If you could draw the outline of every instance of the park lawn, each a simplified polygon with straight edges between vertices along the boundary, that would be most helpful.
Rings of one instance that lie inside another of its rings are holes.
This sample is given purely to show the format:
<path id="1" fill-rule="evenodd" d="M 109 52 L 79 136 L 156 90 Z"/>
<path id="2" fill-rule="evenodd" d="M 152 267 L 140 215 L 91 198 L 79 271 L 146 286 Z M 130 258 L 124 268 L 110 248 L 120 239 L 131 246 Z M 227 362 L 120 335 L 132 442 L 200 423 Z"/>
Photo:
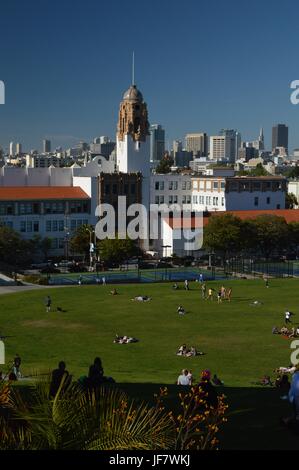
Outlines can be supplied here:
<path id="1" fill-rule="evenodd" d="M 266 374 L 274 377 L 273 368 L 290 363 L 290 341 L 271 333 L 273 325 L 281 326 L 284 322 L 284 311 L 287 307 L 296 314 L 293 318 L 294 324 L 299 324 L 298 283 L 296 279 L 270 280 L 270 288 L 266 288 L 263 280 L 245 280 L 225 281 L 224 285 L 233 287 L 232 302 L 217 303 L 201 299 L 200 284 L 190 283 L 191 291 L 185 291 L 181 282 L 179 291 L 174 291 L 170 283 L 158 284 L 120 285 L 115 286 L 120 295 L 114 296 L 109 295 L 112 286 L 79 286 L 36 290 L 0 296 L 0 333 L 13 336 L 6 339 L 7 364 L 11 362 L 16 352 L 22 356 L 22 372 L 26 375 L 35 370 L 44 371 L 54 368 L 59 360 L 66 360 L 68 370 L 77 378 L 85 373 L 96 355 L 102 358 L 106 375 L 112 376 L 131 396 L 150 400 L 161 384 L 174 384 L 181 369 L 186 367 L 192 370 L 196 380 L 202 369 L 209 368 L 225 382 L 224 392 L 229 404 L 229 420 L 221 434 L 221 447 L 227 449 L 244 448 L 295 449 L 299 447 L 299 438 L 279 426 L 279 417 L 290 413 L 289 403 L 280 400 L 278 390 L 258 388 L 253 383 Z M 193 345 L 207 354 L 194 358 L 176 357 L 176 350 L 185 341 L 189 346 Z M 115 333 L 136 336 L 140 341 L 135 344 L 124 345 L 112 344 Z M 150 295 L 152 300 L 146 303 L 133 302 L 129 299 L 137 295 Z M 44 300 L 49 293 L 53 302 L 53 311 L 46 314 Z M 180 303 L 187 311 L 186 316 L 179 316 L 176 311 Z M 176 387 L 170 386 L 170 400 L 177 394 Z M 255 299 L 264 303 L 255 308 L 249 304 Z M 208 285 L 217 289 L 222 285 L 218 282 L 209 282 Z M 68 311 L 63 313 L 55 312 L 57 305 Z"/>
<path id="2" fill-rule="evenodd" d="M 249 386 L 265 374 L 273 375 L 273 368 L 290 363 L 290 341 L 278 335 L 272 335 L 271 330 L 274 325 L 281 326 L 284 321 L 284 310 L 288 308 L 295 313 L 294 322 L 299 322 L 299 310 L 297 289 L 298 281 L 294 279 L 288 280 L 271 280 L 268 290 L 262 280 L 240 280 L 223 282 L 233 288 L 232 303 L 201 300 L 201 294 L 198 283 L 190 283 L 191 291 L 183 291 L 183 286 L 177 291 L 173 291 L 170 283 L 159 284 L 121 285 L 115 286 L 120 295 L 114 296 L 109 295 L 112 286 L 79 286 L 41 290 L 4 295 L 0 296 L 0 333 L 14 336 L 6 340 L 7 361 L 11 361 L 17 352 L 23 357 L 22 370 L 25 375 L 35 369 L 44 370 L 53 368 L 59 360 L 65 360 L 68 368 L 76 377 L 86 373 L 95 356 L 101 356 L 106 374 L 115 378 L 116 382 L 133 382 L 174 383 L 180 370 L 185 367 L 191 368 L 196 378 L 202 368 L 208 368 L 217 373 L 227 386 Z M 176 357 L 176 351 L 183 342 L 202 351 L 206 355 L 193 358 Z M 140 341 L 135 344 L 123 345 L 113 344 L 115 333 L 137 337 Z M 129 300 L 136 295 L 149 295 L 153 299 L 145 304 Z M 46 313 L 43 299 L 49 292 L 52 299 L 52 312 Z M 176 311 L 180 303 L 187 311 L 186 316 L 179 316 Z M 255 307 L 248 305 L 254 300 L 262 301 L 263 305 Z M 53 311 L 59 306 L 68 311 L 64 313 Z M 220 282 L 211 282 L 207 284 L 218 288 Z"/>

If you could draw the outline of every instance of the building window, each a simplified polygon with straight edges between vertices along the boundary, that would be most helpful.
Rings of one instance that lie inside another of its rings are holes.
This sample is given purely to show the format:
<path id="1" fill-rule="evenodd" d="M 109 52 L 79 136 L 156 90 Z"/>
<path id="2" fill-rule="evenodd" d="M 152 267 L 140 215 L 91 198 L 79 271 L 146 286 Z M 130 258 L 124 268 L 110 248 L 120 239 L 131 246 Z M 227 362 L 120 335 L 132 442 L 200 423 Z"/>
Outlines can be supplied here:
<path id="1" fill-rule="evenodd" d="M 76 220 L 71 220 L 71 230 L 72 232 L 76 230 Z"/>
<path id="2" fill-rule="evenodd" d="M 174 181 L 174 185 L 173 189 L 176 190 L 178 189 L 178 182 L 176 181 Z"/>
<path id="3" fill-rule="evenodd" d="M 46 223 L 46 230 L 47 232 L 51 232 L 51 221 L 47 220 Z"/>
<path id="4" fill-rule="evenodd" d="M 224 197 L 222 197 L 221 200 L 221 205 L 224 206 Z"/>
<path id="5" fill-rule="evenodd" d="M 218 181 L 214 181 L 213 184 L 213 189 L 218 190 Z"/>
<path id="6" fill-rule="evenodd" d="M 169 190 L 173 190 L 173 183 L 171 180 L 169 183 Z"/>
<path id="7" fill-rule="evenodd" d="M 164 196 L 160 196 L 159 199 L 159 203 L 162 204 L 164 203 Z"/>
<path id="8" fill-rule="evenodd" d="M 58 248 L 62 249 L 63 247 L 64 249 L 64 240 L 63 238 L 59 238 L 58 241 Z"/>
<path id="9" fill-rule="evenodd" d="M 269 203 L 270 205 L 270 197 L 267 197 L 266 201 L 268 205 Z"/>
<path id="10" fill-rule="evenodd" d="M 178 196 L 176 195 L 174 196 L 173 197 L 173 203 L 176 204 L 178 203 Z"/>
<path id="11" fill-rule="evenodd" d="M 187 195 L 186 199 L 186 203 L 189 204 L 191 204 L 191 195 Z"/>
<path id="12" fill-rule="evenodd" d="M 225 182 L 221 182 L 221 190 L 225 190 Z"/>
<path id="13" fill-rule="evenodd" d="M 32 221 L 27 221 L 26 231 L 28 232 L 32 232 Z"/>
<path id="14" fill-rule="evenodd" d="M 193 203 L 196 204 L 197 204 L 198 200 L 198 197 L 193 195 Z"/>
<path id="15" fill-rule="evenodd" d="M 39 232 L 39 223 L 40 222 L 36 221 L 34 222 L 33 223 L 33 231 L 35 232 Z"/>
<path id="16" fill-rule="evenodd" d="M 186 181 L 183 181 L 182 184 L 182 190 L 186 190 Z"/>
<path id="17" fill-rule="evenodd" d="M 50 214 L 51 212 L 51 204 L 49 203 L 44 203 L 44 211 L 46 214 Z"/>
<path id="18" fill-rule="evenodd" d="M 155 204 L 159 204 L 159 196 L 155 196 Z"/>
<path id="19" fill-rule="evenodd" d="M 54 238 L 52 239 L 51 240 L 51 248 L 53 249 L 57 249 L 58 245 L 58 239 Z"/>
<path id="20" fill-rule="evenodd" d="M 198 181 L 193 181 L 193 189 L 198 189 Z"/>
<path id="21" fill-rule="evenodd" d="M 186 204 L 186 195 L 183 195 L 182 200 L 182 204 Z"/>
<path id="22" fill-rule="evenodd" d="M 276 209 L 280 209 L 280 204 L 277 204 Z"/>
<path id="23" fill-rule="evenodd" d="M 160 184 L 160 190 L 164 190 L 164 181 L 161 181 Z"/>
<path id="24" fill-rule="evenodd" d="M 211 189 L 211 181 L 206 181 L 206 189 Z"/>
<path id="25" fill-rule="evenodd" d="M 58 231 L 58 224 L 56 220 L 53 220 L 52 223 L 52 230 L 53 232 Z"/>
<path id="26" fill-rule="evenodd" d="M 22 232 L 22 233 L 26 232 L 26 223 L 25 221 L 21 221 L 20 224 L 20 232 Z"/>
<path id="27" fill-rule="evenodd" d="M 61 220 L 57 223 L 59 223 L 59 231 L 64 231 L 64 222 L 65 221 Z"/>
<path id="28" fill-rule="evenodd" d="M 172 204 L 173 202 L 173 197 L 171 196 L 169 196 L 169 204 Z"/>
<path id="29" fill-rule="evenodd" d="M 155 183 L 155 190 L 159 190 L 159 183 L 157 180 Z"/>
<path id="30" fill-rule="evenodd" d="M 254 205 L 257 206 L 258 206 L 259 200 L 258 196 L 257 198 L 256 196 L 254 199 Z"/>
<path id="31" fill-rule="evenodd" d="M 187 190 L 191 190 L 191 181 L 188 181 L 187 184 Z"/>

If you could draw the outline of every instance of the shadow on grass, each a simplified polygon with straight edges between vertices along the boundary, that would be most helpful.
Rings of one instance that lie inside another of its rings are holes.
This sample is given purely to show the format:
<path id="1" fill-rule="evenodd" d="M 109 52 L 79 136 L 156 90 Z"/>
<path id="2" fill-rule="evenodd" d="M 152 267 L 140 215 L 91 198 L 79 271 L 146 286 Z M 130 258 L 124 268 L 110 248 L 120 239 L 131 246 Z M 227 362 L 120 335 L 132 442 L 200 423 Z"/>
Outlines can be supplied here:
<path id="1" fill-rule="evenodd" d="M 219 394 L 223 393 L 229 406 L 227 413 L 228 422 L 224 424 L 222 430 L 219 434 L 220 448 L 226 450 L 235 450 L 239 449 L 254 450 L 299 450 L 299 433 L 286 428 L 280 424 L 280 418 L 292 415 L 292 408 L 288 401 L 280 399 L 281 392 L 273 388 L 259 387 L 244 388 L 232 387 L 216 387 Z M 133 398 L 140 400 L 145 400 L 152 403 L 154 394 L 158 392 L 160 387 L 164 387 L 166 384 L 122 383 L 117 386 L 125 391 Z M 179 390 L 183 388 L 172 384 L 167 386 L 169 391 L 169 395 L 165 401 L 165 406 L 173 408 L 178 405 L 177 395 Z"/>
<path id="2" fill-rule="evenodd" d="M 287 428 L 280 423 L 280 418 L 292 416 L 292 408 L 288 401 L 279 399 L 281 394 L 278 389 L 267 387 L 217 387 L 218 393 L 226 395 L 226 401 L 229 406 L 227 412 L 227 421 L 218 435 L 220 443 L 218 447 L 222 450 L 299 450 L 299 432 Z M 179 407 L 178 393 L 185 388 L 170 384 L 136 383 L 119 383 L 111 386 L 116 386 L 138 402 L 143 401 L 153 405 L 155 404 L 154 394 L 159 393 L 160 387 L 168 387 L 168 394 L 164 401 L 165 407 L 177 411 Z M 23 396 L 28 395 L 30 388 L 21 384 L 20 388 Z"/>

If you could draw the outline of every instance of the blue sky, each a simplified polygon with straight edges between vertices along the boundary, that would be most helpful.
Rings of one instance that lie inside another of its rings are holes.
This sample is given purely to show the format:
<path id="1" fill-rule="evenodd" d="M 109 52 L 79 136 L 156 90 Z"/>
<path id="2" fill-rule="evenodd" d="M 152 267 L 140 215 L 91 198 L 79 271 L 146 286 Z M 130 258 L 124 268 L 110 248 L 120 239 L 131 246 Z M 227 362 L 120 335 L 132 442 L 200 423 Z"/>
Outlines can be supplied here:
<path id="1" fill-rule="evenodd" d="M 146 1 L 100 0 L 1 0 L 0 15 L 0 79 L 6 84 L 6 104 L 0 107 L 0 145 L 8 148 L 9 141 L 22 142 L 25 149 L 40 148 L 42 139 L 49 136 L 54 145 L 71 146 L 81 139 L 89 142 L 94 136 L 109 135 L 114 139 L 120 99 L 131 80 L 131 54 L 135 49 L 136 81 L 148 105 L 150 123 L 160 123 L 165 127 L 168 141 L 182 137 L 188 132 L 204 131 L 211 135 L 223 128 L 237 128 L 245 140 L 257 138 L 260 125 L 264 127 L 266 144 L 270 146 L 272 125 L 280 121 L 289 125 L 289 148 L 299 147 L 299 107 L 290 103 L 290 82 L 299 78 L 298 41 L 298 6 L 294 0 L 276 1 L 240 1 L 156 0 Z"/>

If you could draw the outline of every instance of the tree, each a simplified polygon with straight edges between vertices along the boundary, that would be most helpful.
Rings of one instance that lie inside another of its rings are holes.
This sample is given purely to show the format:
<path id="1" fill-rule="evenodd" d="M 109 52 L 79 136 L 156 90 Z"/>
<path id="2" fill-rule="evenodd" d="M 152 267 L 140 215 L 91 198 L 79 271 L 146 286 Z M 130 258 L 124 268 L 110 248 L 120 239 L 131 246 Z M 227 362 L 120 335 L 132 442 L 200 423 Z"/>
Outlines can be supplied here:
<path id="1" fill-rule="evenodd" d="M 76 253 L 82 254 L 85 256 L 84 257 L 89 255 L 90 251 L 90 234 L 95 229 L 90 225 L 85 225 L 87 224 L 79 226 L 76 231 L 70 240 L 70 247 L 72 251 Z"/>
<path id="2" fill-rule="evenodd" d="M 108 263 L 114 263 L 118 264 L 134 256 L 138 256 L 141 252 L 134 242 L 134 241 L 128 238 L 124 239 L 120 239 L 116 238 L 114 239 L 110 239 L 106 238 L 99 243 L 99 247 L 100 255 L 101 260 Z"/>
<path id="3" fill-rule="evenodd" d="M 162 158 L 156 168 L 156 173 L 159 174 L 166 174 L 170 172 L 171 170 L 171 166 L 173 166 L 174 162 L 172 158 L 171 157 L 167 155 Z"/>
<path id="4" fill-rule="evenodd" d="M 296 197 L 293 193 L 287 193 L 286 195 L 285 204 L 285 208 L 288 209 L 294 209 L 295 206 L 298 206 L 298 201 Z"/>
<path id="5" fill-rule="evenodd" d="M 221 252 L 224 260 L 233 252 L 241 251 L 240 250 L 243 246 L 243 236 L 242 223 L 241 219 L 231 214 L 223 214 L 225 215 L 210 216 L 208 225 L 204 228 L 204 247 L 210 250 Z"/>
<path id="6" fill-rule="evenodd" d="M 10 227 L 2 225 L 0 225 L 0 261 L 11 265 L 15 268 L 18 266 L 25 266 L 32 261 L 32 257 L 36 247 L 34 241 L 30 240 L 23 240 L 20 235 L 20 234 Z"/>
<path id="7" fill-rule="evenodd" d="M 290 170 L 287 174 L 287 177 L 290 178 L 298 178 L 299 176 L 299 166 L 296 166 Z"/>
<path id="8" fill-rule="evenodd" d="M 272 253 L 276 251 L 281 252 L 288 243 L 288 237 L 289 231 L 288 226 L 284 218 L 275 215 L 263 214 L 252 220 L 247 222 L 253 225 L 253 230 L 255 230 L 255 236 L 256 250 L 260 252 L 264 257 L 269 258 Z"/>

